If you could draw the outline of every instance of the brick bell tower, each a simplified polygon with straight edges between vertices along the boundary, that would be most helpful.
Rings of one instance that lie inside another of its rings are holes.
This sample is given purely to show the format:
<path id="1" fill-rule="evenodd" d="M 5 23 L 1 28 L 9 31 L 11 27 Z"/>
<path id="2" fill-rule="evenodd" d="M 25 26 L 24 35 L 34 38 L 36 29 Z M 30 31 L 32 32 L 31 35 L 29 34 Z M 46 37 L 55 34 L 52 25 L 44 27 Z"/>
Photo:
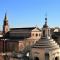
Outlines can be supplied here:
<path id="1" fill-rule="evenodd" d="M 5 12 L 5 15 L 3 25 L 3 35 L 4 35 L 9 31 L 9 27 L 8 23 L 7 14 Z"/>

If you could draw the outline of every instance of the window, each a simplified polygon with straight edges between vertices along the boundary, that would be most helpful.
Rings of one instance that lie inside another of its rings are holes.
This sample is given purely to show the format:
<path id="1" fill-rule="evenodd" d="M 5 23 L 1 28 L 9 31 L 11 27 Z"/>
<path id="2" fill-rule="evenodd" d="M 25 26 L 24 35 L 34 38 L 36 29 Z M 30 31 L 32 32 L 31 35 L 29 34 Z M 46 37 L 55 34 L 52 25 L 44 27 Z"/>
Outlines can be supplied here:
<path id="1" fill-rule="evenodd" d="M 55 60 L 59 60 L 59 58 L 57 57 L 55 57 Z"/>
<path id="2" fill-rule="evenodd" d="M 43 37 L 45 37 L 45 30 L 43 30 Z"/>
<path id="3" fill-rule="evenodd" d="M 34 60 L 39 60 L 39 58 L 38 57 L 34 57 Z"/>
<path id="4" fill-rule="evenodd" d="M 31 35 L 34 36 L 34 33 Z"/>
<path id="5" fill-rule="evenodd" d="M 38 35 L 39 34 L 36 34 L 36 38 Z"/>

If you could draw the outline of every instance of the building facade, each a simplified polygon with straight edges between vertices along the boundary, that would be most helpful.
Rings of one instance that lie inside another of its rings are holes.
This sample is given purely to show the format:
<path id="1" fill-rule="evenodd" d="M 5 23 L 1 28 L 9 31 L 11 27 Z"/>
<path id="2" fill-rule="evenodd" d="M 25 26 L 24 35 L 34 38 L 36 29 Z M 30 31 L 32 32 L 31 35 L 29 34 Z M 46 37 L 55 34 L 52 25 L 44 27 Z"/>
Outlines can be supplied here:
<path id="1" fill-rule="evenodd" d="M 29 59 L 36 60 L 59 60 L 60 58 L 60 36 L 59 38 L 60 34 L 60 29 L 58 28 L 49 28 L 49 26 L 47 24 L 47 17 L 45 17 L 45 23 L 41 29 L 38 27 L 31 27 L 17 28 L 9 28 L 9 25 L 7 15 L 5 14 L 3 25 L 3 31 L 0 32 L 0 60 L 16 60 L 21 59 L 19 60 L 27 58 L 26 60 L 28 59 L 29 60 Z"/>

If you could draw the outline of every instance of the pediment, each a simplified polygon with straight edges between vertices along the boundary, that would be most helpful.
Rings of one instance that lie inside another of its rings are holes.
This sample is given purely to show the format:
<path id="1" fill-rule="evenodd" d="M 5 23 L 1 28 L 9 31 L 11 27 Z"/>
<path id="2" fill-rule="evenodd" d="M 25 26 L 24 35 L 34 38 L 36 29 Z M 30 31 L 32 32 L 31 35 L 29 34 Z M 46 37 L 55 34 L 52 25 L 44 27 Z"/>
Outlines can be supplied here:
<path id="1" fill-rule="evenodd" d="M 32 30 L 32 32 L 36 32 L 34 31 L 39 32 L 42 31 L 38 28 L 36 28 Z"/>

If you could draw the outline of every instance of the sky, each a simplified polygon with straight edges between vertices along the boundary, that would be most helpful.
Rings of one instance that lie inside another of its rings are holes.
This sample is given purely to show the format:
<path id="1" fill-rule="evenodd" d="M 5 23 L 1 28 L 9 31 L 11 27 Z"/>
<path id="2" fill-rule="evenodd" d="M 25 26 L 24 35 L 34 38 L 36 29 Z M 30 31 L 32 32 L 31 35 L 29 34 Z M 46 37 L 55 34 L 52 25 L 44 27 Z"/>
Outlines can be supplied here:
<path id="1" fill-rule="evenodd" d="M 32 27 L 37 25 L 37 26 L 41 28 L 43 25 L 45 21 L 45 16 L 47 13 L 48 25 L 50 27 L 60 27 L 60 0 L 0 0 L 0 29 L 2 29 L 3 25 L 4 16 L 7 11 L 8 23 L 9 21 L 9 27 L 11 28 L 15 27 L 13 28 L 18 27 L 20 28 L 21 27 Z"/>

